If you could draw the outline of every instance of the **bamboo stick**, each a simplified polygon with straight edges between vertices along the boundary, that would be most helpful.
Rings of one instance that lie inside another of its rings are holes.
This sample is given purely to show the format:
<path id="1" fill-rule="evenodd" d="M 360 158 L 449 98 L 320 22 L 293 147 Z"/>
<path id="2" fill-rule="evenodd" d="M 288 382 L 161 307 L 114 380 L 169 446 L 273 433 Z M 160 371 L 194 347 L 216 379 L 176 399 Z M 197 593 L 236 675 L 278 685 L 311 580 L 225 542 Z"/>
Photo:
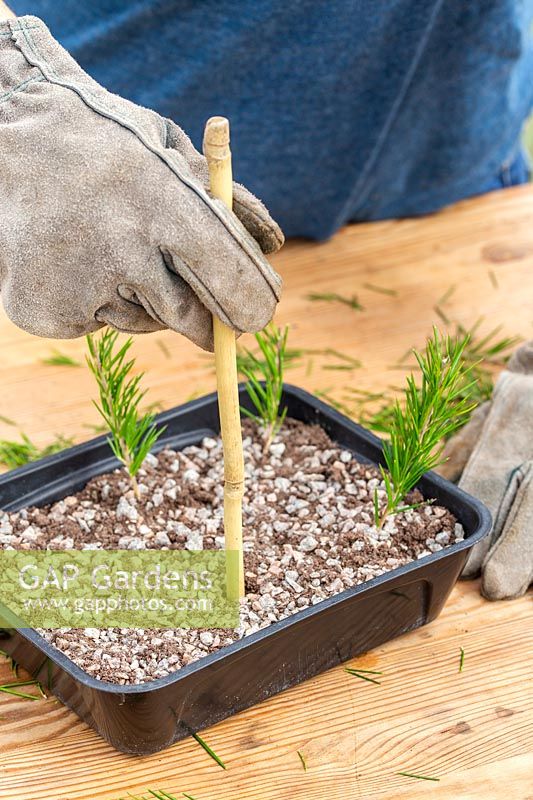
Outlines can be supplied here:
<path id="1" fill-rule="evenodd" d="M 238 380 L 236 356 L 236 339 L 234 331 L 214 316 L 213 320 L 215 359 L 219 410 L 224 458 L 224 529 L 226 549 L 239 552 L 238 586 L 228 586 L 228 592 L 239 597 L 244 597 L 244 578 L 242 532 L 242 501 L 244 489 L 244 466 L 238 388 Z M 233 199 L 232 194 L 233 184 L 228 120 L 222 117 L 212 117 L 207 121 L 204 134 L 203 150 L 208 163 L 211 193 L 232 209 Z"/>
<path id="2" fill-rule="evenodd" d="M 0 0 L 0 22 L 6 19 L 16 19 L 16 15 L 6 4 L 3 0 Z"/>

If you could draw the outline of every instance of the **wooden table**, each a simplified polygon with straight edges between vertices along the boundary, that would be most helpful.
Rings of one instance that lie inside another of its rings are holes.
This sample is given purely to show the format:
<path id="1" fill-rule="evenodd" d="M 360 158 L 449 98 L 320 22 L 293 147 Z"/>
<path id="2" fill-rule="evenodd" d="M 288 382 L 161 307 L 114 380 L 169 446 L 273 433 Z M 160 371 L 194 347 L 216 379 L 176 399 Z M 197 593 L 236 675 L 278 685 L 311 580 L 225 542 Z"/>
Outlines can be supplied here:
<path id="1" fill-rule="evenodd" d="M 157 755 L 137 759 L 115 752 L 55 699 L 33 703 L 3 696 L 0 700 L 0 798 L 12 800 L 108 800 L 158 786 L 180 797 L 185 791 L 198 800 L 345 800 L 352 798 L 467 800 L 533 800 L 533 697 L 531 671 L 533 612 L 531 597 L 491 605 L 479 597 L 477 584 L 459 584 L 439 620 L 353 661 L 363 668 L 378 668 L 384 673 L 381 687 L 363 682 L 336 668 L 204 732 L 204 737 L 229 767 L 223 772 L 192 739 Z M 289 379 L 312 390 L 326 389 L 339 398 L 348 386 L 380 390 L 401 380 L 401 372 L 389 370 L 411 345 L 422 345 L 433 324 L 442 324 L 434 307 L 451 285 L 457 287 L 444 306 L 447 316 L 468 326 L 484 314 L 483 331 L 501 323 L 506 334 L 533 335 L 533 188 L 523 187 L 465 202 L 443 213 L 424 219 L 349 227 L 327 244 L 292 243 L 274 260 L 287 285 L 277 320 L 292 325 L 291 347 L 334 348 L 362 360 L 364 368 L 351 372 L 324 370 L 320 357 L 290 372 Z M 82 360 L 84 341 L 54 343 L 25 335 L 3 318 L 0 322 L 2 349 L 0 412 L 42 445 L 59 432 L 83 440 L 97 420 L 89 401 L 95 390 L 85 368 L 47 366 L 41 362 L 55 348 Z M 146 369 L 151 400 L 168 407 L 214 387 L 212 361 L 178 336 L 166 332 L 138 339 L 134 345 L 140 368 Z M 341 304 L 306 300 L 308 291 L 357 295 L 365 310 L 359 313 Z M 402 770 L 440 778 L 438 783 L 398 776 Z M 394 296 L 364 288 L 365 282 L 397 292 Z M 16 437 L 15 428 L 2 424 L 0 436 Z M 464 672 L 458 672 L 460 647 L 465 649 Z M 0 683 L 10 679 L 6 665 L 0 667 Z M 296 751 L 303 752 L 309 769 L 304 772 Z"/>

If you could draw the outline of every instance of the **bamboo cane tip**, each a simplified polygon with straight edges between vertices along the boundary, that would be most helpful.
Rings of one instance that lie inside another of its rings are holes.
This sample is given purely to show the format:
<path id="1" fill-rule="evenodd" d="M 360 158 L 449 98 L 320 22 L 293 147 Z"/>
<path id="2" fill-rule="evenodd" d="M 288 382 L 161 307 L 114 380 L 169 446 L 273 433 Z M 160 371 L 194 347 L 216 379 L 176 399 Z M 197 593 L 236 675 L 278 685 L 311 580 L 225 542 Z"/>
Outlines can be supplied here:
<path id="1" fill-rule="evenodd" d="M 209 118 L 206 124 L 204 138 L 210 143 L 219 145 L 228 144 L 230 139 L 229 126 L 229 122 L 227 118 L 220 116 L 214 116 Z"/>
<path id="2" fill-rule="evenodd" d="M 208 119 L 205 127 L 203 143 L 203 149 L 206 156 L 212 151 L 220 154 L 220 150 L 228 147 L 230 140 L 230 135 L 229 122 L 227 118 L 219 116 L 215 116 Z"/>

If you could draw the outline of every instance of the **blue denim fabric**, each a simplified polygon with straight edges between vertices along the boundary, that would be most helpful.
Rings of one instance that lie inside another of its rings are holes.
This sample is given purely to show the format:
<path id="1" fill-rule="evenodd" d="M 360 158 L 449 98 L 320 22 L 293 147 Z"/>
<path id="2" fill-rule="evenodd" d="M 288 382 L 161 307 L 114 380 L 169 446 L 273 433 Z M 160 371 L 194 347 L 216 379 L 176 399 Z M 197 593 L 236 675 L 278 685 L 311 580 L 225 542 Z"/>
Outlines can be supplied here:
<path id="1" fill-rule="evenodd" d="M 109 89 L 176 120 L 200 146 L 204 121 L 213 114 L 228 115 L 232 124 L 235 176 L 263 199 L 287 235 L 326 238 L 345 222 L 422 214 L 461 198 L 527 179 L 527 168 L 520 152 L 520 131 L 533 103 L 533 47 L 530 33 L 533 0 L 271 0 L 91 0 L 10 0 L 14 12 L 41 15 L 53 33 L 91 75 Z"/>

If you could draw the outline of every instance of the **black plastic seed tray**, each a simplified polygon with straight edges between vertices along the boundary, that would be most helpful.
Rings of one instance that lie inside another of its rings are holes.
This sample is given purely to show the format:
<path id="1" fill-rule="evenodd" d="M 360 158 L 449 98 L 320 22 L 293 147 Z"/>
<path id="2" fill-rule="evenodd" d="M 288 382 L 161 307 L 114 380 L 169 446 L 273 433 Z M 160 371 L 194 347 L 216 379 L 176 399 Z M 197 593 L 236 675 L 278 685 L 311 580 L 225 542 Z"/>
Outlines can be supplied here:
<path id="1" fill-rule="evenodd" d="M 52 689 L 53 693 L 117 749 L 134 754 L 154 753 L 195 731 L 200 730 L 406 632 L 432 621 L 440 612 L 465 563 L 470 548 L 490 531 L 490 513 L 480 502 L 433 473 L 426 474 L 418 485 L 423 494 L 449 509 L 464 527 L 465 539 L 438 552 L 394 570 L 315 605 L 185 667 L 167 677 L 139 685 L 119 686 L 93 679 L 33 630 L 0 630 L 0 647 Z M 0 477 L 0 507 L 8 511 L 53 502 L 81 489 L 90 478 L 118 466 L 103 436 Z M 360 459 L 379 464 L 382 452 L 379 439 L 326 404 L 301 389 L 285 385 L 284 398 L 290 416 L 307 423 L 319 424 L 336 442 L 355 453 Z M 219 431 L 216 395 L 210 395 L 159 415 L 158 421 L 168 427 L 159 445 L 183 448 Z M 246 393 L 241 389 L 241 403 L 248 404 Z"/>

